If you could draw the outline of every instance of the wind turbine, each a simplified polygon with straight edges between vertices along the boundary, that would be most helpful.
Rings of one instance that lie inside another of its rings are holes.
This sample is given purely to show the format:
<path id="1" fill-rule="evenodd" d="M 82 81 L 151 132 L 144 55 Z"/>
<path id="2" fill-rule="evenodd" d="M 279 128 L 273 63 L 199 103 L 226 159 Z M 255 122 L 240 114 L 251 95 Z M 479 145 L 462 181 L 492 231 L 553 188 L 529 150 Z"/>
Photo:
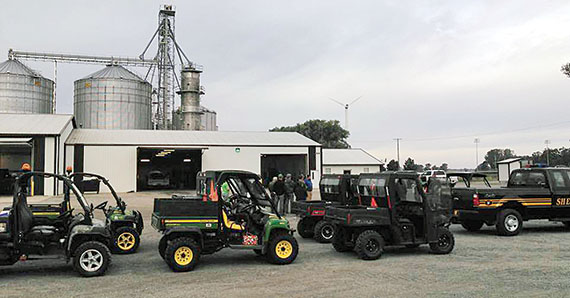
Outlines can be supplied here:
<path id="1" fill-rule="evenodd" d="M 363 97 L 361 96 L 360 96 L 356 98 L 349 103 L 343 103 L 333 98 L 329 97 L 330 100 L 344 107 L 345 111 L 345 129 L 348 130 L 348 111 L 350 107 L 360 99 Z"/>

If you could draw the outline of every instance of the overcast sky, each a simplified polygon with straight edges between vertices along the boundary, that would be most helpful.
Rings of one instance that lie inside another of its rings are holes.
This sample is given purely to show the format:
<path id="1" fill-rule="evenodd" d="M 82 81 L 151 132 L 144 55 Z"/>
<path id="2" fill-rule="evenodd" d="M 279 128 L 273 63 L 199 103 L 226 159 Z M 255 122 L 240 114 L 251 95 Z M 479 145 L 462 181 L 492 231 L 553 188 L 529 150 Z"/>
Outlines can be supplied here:
<path id="1" fill-rule="evenodd" d="M 202 104 L 217 111 L 220 130 L 264 130 L 316 118 L 344 120 L 343 108 L 327 98 L 332 97 L 344 102 L 363 96 L 349 111 L 350 144 L 354 147 L 362 147 L 382 159 L 396 158 L 395 138 L 401 138 L 401 160 L 411 156 L 416 162 L 438 164 L 448 162 L 452 168 L 475 167 L 475 136 L 480 138 L 480 162 L 488 149 L 510 147 L 520 155 L 543 149 L 548 138 L 552 147 L 570 146 L 570 80 L 561 74 L 560 65 L 570 61 L 570 1 L 295 1 L 176 1 L 176 38 L 192 61 L 204 65 L 202 84 L 207 88 Z M 8 49 L 96 55 L 139 56 L 156 28 L 160 1 L 5 1 L 1 1 L 0 35 L 0 52 L 7 56 Z M 91 65 L 58 64 L 57 113 L 73 113 L 73 81 L 102 68 Z M 53 69 L 50 63 L 28 61 L 26 64 L 53 79 Z M 132 69 L 138 73 L 143 74 L 145 69 Z"/>

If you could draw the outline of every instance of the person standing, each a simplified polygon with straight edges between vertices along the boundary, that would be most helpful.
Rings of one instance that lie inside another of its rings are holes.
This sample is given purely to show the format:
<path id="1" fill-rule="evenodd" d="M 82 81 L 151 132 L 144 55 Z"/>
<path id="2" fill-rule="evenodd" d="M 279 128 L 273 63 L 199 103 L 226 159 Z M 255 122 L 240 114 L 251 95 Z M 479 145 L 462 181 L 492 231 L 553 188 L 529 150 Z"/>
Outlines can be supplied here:
<path id="1" fill-rule="evenodd" d="M 272 191 L 276 193 L 277 199 L 277 210 L 280 214 L 284 214 L 285 194 L 285 187 L 284 178 L 282 174 L 278 174 L 278 178 L 273 185 L 273 189 Z"/>
<path id="2" fill-rule="evenodd" d="M 269 182 L 268 186 L 268 190 L 269 189 L 271 193 L 272 191 L 273 193 L 274 189 L 273 190 L 275 182 L 279 179 L 277 177 L 273 177 L 271 182 Z"/>
<path id="3" fill-rule="evenodd" d="M 307 187 L 304 181 L 304 175 L 300 175 L 298 178 L 297 182 L 295 185 L 294 191 L 295 195 L 297 201 L 305 201 L 307 198 Z"/>
<path id="4" fill-rule="evenodd" d="M 290 213 L 291 202 L 294 200 L 294 191 L 296 183 L 292 178 L 292 174 L 287 174 L 284 182 L 285 190 L 285 195 L 284 212 L 289 213 Z"/>
<path id="5" fill-rule="evenodd" d="M 312 200 L 313 183 L 312 182 L 310 175 L 307 175 L 305 180 L 304 181 L 305 184 L 307 188 L 307 200 Z"/>

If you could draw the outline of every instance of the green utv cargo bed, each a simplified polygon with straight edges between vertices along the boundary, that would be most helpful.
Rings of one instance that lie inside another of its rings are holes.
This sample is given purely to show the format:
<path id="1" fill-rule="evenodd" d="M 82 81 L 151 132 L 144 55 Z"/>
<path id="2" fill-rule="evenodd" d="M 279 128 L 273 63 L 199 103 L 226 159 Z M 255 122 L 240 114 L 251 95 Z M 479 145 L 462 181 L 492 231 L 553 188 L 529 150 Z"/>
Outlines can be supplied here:
<path id="1" fill-rule="evenodd" d="M 151 225 L 157 230 L 162 231 L 169 227 L 180 226 L 187 226 L 198 227 L 204 229 L 217 229 L 218 221 L 218 203 L 209 201 L 205 202 L 199 197 L 184 198 L 155 198 L 153 211 L 151 221 Z"/>

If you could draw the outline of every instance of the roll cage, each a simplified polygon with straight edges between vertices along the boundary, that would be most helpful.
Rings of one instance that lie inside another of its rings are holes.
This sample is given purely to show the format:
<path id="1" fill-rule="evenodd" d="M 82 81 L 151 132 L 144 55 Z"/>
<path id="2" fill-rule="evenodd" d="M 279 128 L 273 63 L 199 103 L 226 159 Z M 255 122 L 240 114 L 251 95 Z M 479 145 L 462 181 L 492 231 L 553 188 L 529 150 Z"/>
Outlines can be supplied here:
<path id="1" fill-rule="evenodd" d="M 91 177 L 96 178 L 100 181 L 102 181 L 105 186 L 107 186 L 116 202 L 117 206 L 124 215 L 126 209 L 126 205 L 118 195 L 112 186 L 107 179 L 103 176 L 97 174 L 84 172 L 78 172 L 72 174 L 67 177 L 73 181 L 75 181 L 74 177 L 75 178 Z"/>

